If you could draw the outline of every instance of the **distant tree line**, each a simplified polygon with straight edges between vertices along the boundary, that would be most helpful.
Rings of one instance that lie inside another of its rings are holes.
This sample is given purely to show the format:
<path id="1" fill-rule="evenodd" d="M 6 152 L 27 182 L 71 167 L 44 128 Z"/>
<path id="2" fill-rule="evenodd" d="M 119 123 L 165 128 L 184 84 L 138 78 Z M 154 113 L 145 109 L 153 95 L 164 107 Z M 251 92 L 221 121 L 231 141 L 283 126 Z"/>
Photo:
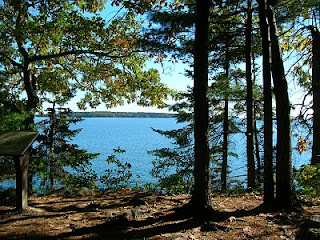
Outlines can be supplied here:
<path id="1" fill-rule="evenodd" d="M 170 113 L 158 113 L 138 112 L 119 112 L 99 111 L 94 111 L 92 112 L 72 112 L 71 115 L 73 117 L 87 118 L 94 117 L 99 117 L 118 118 L 173 118 L 177 115 Z M 42 114 L 40 115 L 35 115 L 38 117 L 48 117 L 48 114 Z"/>

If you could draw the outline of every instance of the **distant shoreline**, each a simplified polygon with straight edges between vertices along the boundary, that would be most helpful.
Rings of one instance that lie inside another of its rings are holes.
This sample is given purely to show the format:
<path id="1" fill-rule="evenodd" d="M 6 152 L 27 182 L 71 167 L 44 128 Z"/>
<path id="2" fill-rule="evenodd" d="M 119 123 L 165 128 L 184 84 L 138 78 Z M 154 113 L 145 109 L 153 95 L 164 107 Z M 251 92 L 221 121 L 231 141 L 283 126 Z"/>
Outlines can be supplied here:
<path id="1" fill-rule="evenodd" d="M 166 113 L 138 112 L 118 112 L 100 111 L 95 111 L 91 112 L 73 112 L 71 116 L 85 118 L 96 117 L 125 118 L 173 118 L 177 115 L 176 114 L 170 113 Z M 46 117 L 49 115 L 45 114 L 37 114 L 36 117 Z"/>

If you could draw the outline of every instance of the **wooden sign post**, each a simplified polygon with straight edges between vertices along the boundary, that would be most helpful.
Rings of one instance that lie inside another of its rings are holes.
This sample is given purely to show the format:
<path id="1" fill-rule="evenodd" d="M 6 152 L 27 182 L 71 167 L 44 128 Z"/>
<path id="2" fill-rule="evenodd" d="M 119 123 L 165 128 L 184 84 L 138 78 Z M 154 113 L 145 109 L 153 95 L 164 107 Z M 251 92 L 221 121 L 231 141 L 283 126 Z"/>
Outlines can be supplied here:
<path id="1" fill-rule="evenodd" d="M 16 132 L 0 132 L 0 156 L 12 156 L 14 157 L 16 173 L 16 205 L 17 209 L 23 209 L 27 207 L 28 191 L 28 172 L 29 154 L 29 150 L 33 143 L 35 141 L 39 134 L 38 132 L 22 131 L 18 131 Z"/>

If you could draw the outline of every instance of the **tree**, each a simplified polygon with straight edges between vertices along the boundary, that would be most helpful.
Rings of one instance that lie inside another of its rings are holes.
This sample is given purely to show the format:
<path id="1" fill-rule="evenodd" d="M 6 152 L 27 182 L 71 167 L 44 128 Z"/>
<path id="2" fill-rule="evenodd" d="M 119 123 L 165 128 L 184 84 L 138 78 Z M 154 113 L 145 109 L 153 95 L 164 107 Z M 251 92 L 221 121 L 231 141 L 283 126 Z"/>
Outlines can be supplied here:
<path id="1" fill-rule="evenodd" d="M 245 48 L 244 44 L 245 38 L 245 20 L 247 13 L 242 10 L 246 8 L 244 1 L 219 1 L 216 8 L 211 13 L 212 19 L 210 23 L 210 68 L 209 66 L 212 84 L 219 85 L 221 86 L 220 90 L 221 94 L 220 100 L 224 102 L 223 113 L 224 111 L 223 122 L 223 148 L 221 174 L 221 179 L 222 191 L 225 191 L 229 185 L 227 180 L 229 156 L 233 154 L 230 148 L 230 134 L 238 133 L 243 130 L 233 128 L 235 125 L 231 116 L 235 116 L 237 114 L 244 113 L 245 109 L 240 102 L 245 101 L 245 87 L 242 83 L 242 80 L 245 80 L 245 72 L 238 66 L 245 61 Z M 254 159 L 253 159 L 253 174 L 255 174 Z M 217 81 L 224 81 L 224 85 L 217 83 Z M 220 77 L 219 71 L 223 72 L 223 77 Z M 251 147 L 254 152 L 253 143 L 252 141 Z"/>
<path id="2" fill-rule="evenodd" d="M 26 93 L 26 110 L 28 117 L 26 122 L 29 129 L 33 123 L 34 113 L 38 106 L 49 93 L 58 96 L 74 96 L 77 92 L 82 91 L 84 96 L 78 106 L 84 108 L 88 105 L 94 107 L 103 102 L 109 107 L 122 104 L 125 100 L 130 103 L 136 101 L 142 105 L 164 105 L 162 99 L 167 97 L 168 89 L 160 81 L 159 73 L 155 69 L 144 70 L 147 58 L 145 54 L 140 53 L 141 49 L 137 41 L 140 37 L 140 25 L 133 12 L 127 12 L 119 16 L 115 16 L 108 21 L 101 18 L 95 11 L 103 9 L 105 1 L 54 1 L 50 0 L 32 1 L 15 1 L 7 0 L 0 3 L 1 27 L 1 35 L 0 60 L 1 68 L 9 81 L 13 81 L 15 86 Z"/>
<path id="3" fill-rule="evenodd" d="M 269 5 L 267 12 L 268 20 L 270 24 L 270 34 L 272 54 L 271 53 L 272 65 L 272 74 L 274 86 L 276 103 L 277 133 L 276 172 L 276 207 L 283 209 L 292 209 L 296 203 L 296 197 L 294 192 L 293 181 L 292 156 L 291 139 L 291 126 L 290 105 L 288 93 L 288 89 L 282 57 L 277 32 L 277 28 L 274 10 L 275 5 Z"/>
<path id="4" fill-rule="evenodd" d="M 270 36 L 270 29 L 269 22 L 267 17 L 268 1 L 266 0 L 259 0 L 259 15 L 261 35 L 262 39 L 263 61 L 263 85 L 264 107 L 264 203 L 269 206 L 272 206 L 274 202 L 274 191 L 273 168 L 273 139 L 272 106 L 271 79 L 270 57 L 271 53 Z"/>
<path id="5" fill-rule="evenodd" d="M 156 158 L 153 161 L 153 168 L 151 172 L 152 176 L 157 179 L 159 183 L 155 186 L 162 191 L 170 194 L 185 193 L 191 193 L 194 186 L 194 179 L 193 175 L 194 171 L 194 132 L 193 115 L 194 108 L 193 91 L 190 87 L 187 93 L 183 92 L 179 94 L 181 97 L 179 102 L 173 105 L 168 109 L 171 111 L 177 112 L 176 117 L 177 123 L 184 123 L 180 128 L 172 130 L 164 130 L 152 129 L 156 132 L 169 139 L 175 145 L 171 148 L 161 148 L 148 152 Z"/>
<path id="6" fill-rule="evenodd" d="M 198 214 L 202 214 L 207 213 L 208 209 L 212 209 L 211 202 L 211 191 L 210 168 L 208 133 L 209 133 L 208 124 L 209 115 L 208 110 L 208 52 L 209 17 L 210 1 L 208 0 L 198 0 L 196 3 L 195 39 L 194 48 L 194 88 L 193 92 L 194 96 L 194 132 L 195 150 L 194 173 L 195 183 L 193 193 L 192 192 L 191 205 L 195 207 L 193 210 Z"/>
<path id="7" fill-rule="evenodd" d="M 241 83 L 246 75 L 236 66 L 245 60 L 243 56 L 244 50 L 243 42 L 244 40 L 244 30 L 242 22 L 244 21 L 245 15 L 243 11 L 239 9 L 240 3 L 237 1 L 219 2 L 217 6 L 210 14 L 211 17 L 209 33 L 209 79 L 212 84 L 210 92 L 209 106 L 212 113 L 210 116 L 210 130 L 216 137 L 223 133 L 223 141 L 217 146 L 210 141 L 210 150 L 212 159 L 221 154 L 221 174 L 220 178 L 221 188 L 225 191 L 229 185 L 227 180 L 228 172 L 228 156 L 233 155 L 229 148 L 230 134 L 239 132 L 234 121 L 230 116 L 238 113 L 236 108 L 245 110 L 238 101 L 245 101 L 245 94 L 241 94 Z M 192 68 L 194 64 L 189 61 L 190 57 L 190 50 L 193 43 L 191 23 L 194 21 L 193 5 L 188 5 L 187 10 L 176 12 L 160 12 L 152 13 L 151 20 L 157 23 L 156 28 L 151 30 L 149 36 L 154 36 L 151 42 L 157 46 L 163 47 L 162 50 L 173 52 Z M 224 130 L 215 127 L 219 122 L 223 126 Z M 193 77 L 193 71 L 187 71 L 188 76 Z M 228 104 L 232 101 L 237 104 Z M 234 106 L 233 110 L 228 106 Z"/>
<path id="8" fill-rule="evenodd" d="M 229 132 L 229 97 L 227 92 L 224 96 L 224 103 L 223 124 L 223 147 L 221 177 L 221 189 L 223 192 L 226 191 L 227 187 L 227 176 L 228 156 L 228 152 Z M 229 51 L 229 40 L 228 36 L 226 41 L 225 60 L 225 77 L 227 85 L 226 87 L 228 90 L 229 86 L 229 80 L 230 76 L 229 72 L 230 68 Z"/>
<path id="9" fill-rule="evenodd" d="M 80 129 L 71 129 L 70 127 L 83 119 L 72 117 L 72 111 L 69 109 L 57 106 L 56 102 L 54 101 L 51 108 L 48 109 L 48 114 L 49 118 L 41 121 L 38 124 L 41 133 L 37 140 L 39 143 L 32 152 L 34 156 L 31 160 L 30 171 L 31 176 L 36 176 L 41 179 L 41 186 L 43 191 L 53 191 L 56 187 L 57 183 L 70 187 L 93 187 L 97 177 L 93 170 L 90 168 L 91 164 L 90 161 L 97 157 L 99 154 L 88 153 L 85 149 L 81 149 L 78 145 L 71 142 L 76 135 L 82 130 Z"/>
<path id="10" fill-rule="evenodd" d="M 319 123 L 320 117 L 320 108 L 319 101 L 320 97 L 319 84 L 319 52 L 317 46 L 319 43 L 319 1 L 306 1 L 302 2 L 291 0 L 289 5 L 286 6 L 291 14 L 292 18 L 291 24 L 295 26 L 290 32 L 293 37 L 290 38 L 291 42 L 285 45 L 287 51 L 295 52 L 298 56 L 297 59 L 291 67 L 292 69 L 291 74 L 297 79 L 300 86 L 307 91 L 301 104 L 297 104 L 300 108 L 300 114 L 297 118 L 300 123 L 308 128 L 306 138 L 307 140 L 312 133 L 313 140 L 312 149 L 311 164 L 316 164 L 320 162 L 319 158 L 320 150 L 320 140 L 319 136 L 320 132 L 320 127 Z M 300 144 L 303 141 L 299 141 L 299 146 L 306 146 L 298 149 L 307 149 L 307 145 Z M 308 104 L 307 99 L 312 99 Z M 300 140 L 304 139 L 301 135 Z M 296 8 L 298 4 L 300 8 Z M 285 39 L 289 39 L 286 35 Z M 312 95 L 312 98 L 307 97 Z"/>
<path id="11" fill-rule="evenodd" d="M 267 83 L 264 87 L 266 92 L 265 98 L 269 96 L 269 90 L 271 86 L 269 81 L 270 77 L 269 64 L 272 63 L 272 67 L 271 70 L 274 86 L 276 105 L 277 133 L 276 160 L 276 201 L 273 206 L 282 209 L 293 209 L 297 204 L 293 186 L 291 137 L 291 126 L 290 105 L 288 93 L 288 89 L 279 41 L 275 15 L 275 8 L 277 4 L 277 1 L 266 1 L 259 1 L 259 10 L 260 24 L 262 36 L 264 60 L 264 83 Z M 265 151 L 265 158 L 268 153 L 268 159 L 265 159 L 265 204 L 271 205 L 274 197 L 274 189 L 272 183 L 272 155 L 269 151 Z M 271 140 L 272 128 L 272 118 L 265 122 L 265 148 L 268 144 L 272 144 Z M 265 106 L 272 103 L 271 98 L 265 100 Z M 266 127 L 266 123 L 270 123 L 268 133 Z M 269 114 L 272 112 L 267 112 L 265 114 Z M 270 150 L 270 145 L 268 149 Z"/>
<path id="12" fill-rule="evenodd" d="M 252 35 L 252 1 L 248 0 L 247 18 L 246 29 L 246 69 L 247 91 L 247 148 L 247 166 L 248 184 L 248 188 L 255 188 L 256 183 L 255 182 L 255 173 L 254 150 L 254 120 L 253 93 L 252 69 L 251 63 L 252 59 L 252 43 L 251 39 Z"/>
<path id="13" fill-rule="evenodd" d="M 313 102 L 313 138 L 312 155 L 311 164 L 315 165 L 320 163 L 320 50 L 318 46 L 320 45 L 320 33 L 318 29 L 316 28 L 312 28 L 311 26 L 312 40 L 312 52 L 313 56 L 312 57 L 312 65 L 313 63 L 312 72 L 312 80 Z"/>

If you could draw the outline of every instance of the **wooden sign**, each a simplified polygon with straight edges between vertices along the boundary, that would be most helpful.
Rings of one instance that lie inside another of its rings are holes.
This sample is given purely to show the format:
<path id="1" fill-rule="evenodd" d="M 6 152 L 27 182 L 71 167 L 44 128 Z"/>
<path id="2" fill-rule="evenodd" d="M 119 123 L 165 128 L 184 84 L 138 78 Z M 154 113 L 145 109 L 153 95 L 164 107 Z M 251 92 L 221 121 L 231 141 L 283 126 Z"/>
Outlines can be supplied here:
<path id="1" fill-rule="evenodd" d="M 27 189 L 28 183 L 27 181 L 28 177 L 29 150 L 33 143 L 35 141 L 39 134 L 38 132 L 22 131 L 15 131 L 17 132 L 11 131 L 7 131 L 5 132 L 0 132 L 0 156 L 12 156 L 15 158 L 16 180 L 16 205 L 17 209 L 23 209 L 27 207 L 27 203 L 28 193 Z"/>

